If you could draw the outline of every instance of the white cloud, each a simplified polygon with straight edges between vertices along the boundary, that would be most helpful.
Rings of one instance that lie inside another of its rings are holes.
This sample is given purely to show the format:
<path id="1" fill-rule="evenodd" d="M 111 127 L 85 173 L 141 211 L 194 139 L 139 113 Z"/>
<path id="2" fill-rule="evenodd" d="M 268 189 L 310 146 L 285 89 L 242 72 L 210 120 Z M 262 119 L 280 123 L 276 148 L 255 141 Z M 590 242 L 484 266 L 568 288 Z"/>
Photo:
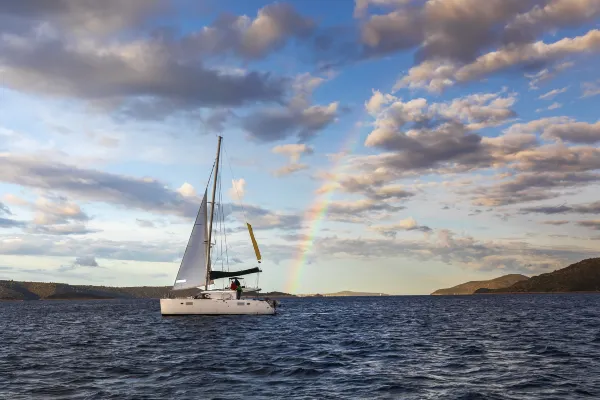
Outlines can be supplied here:
<path id="1" fill-rule="evenodd" d="M 568 87 L 564 87 L 566 88 L 559 89 L 555 89 L 551 91 L 539 96 L 539 99 L 550 100 L 557 96 L 559 94 L 565 93 L 568 89 Z"/>
<path id="2" fill-rule="evenodd" d="M 440 92 L 458 82 L 462 83 L 481 79 L 497 72 L 520 65 L 531 63 L 549 63 L 553 61 L 558 61 L 570 55 L 596 52 L 600 51 L 600 30 L 594 29 L 581 36 L 570 38 L 564 38 L 550 44 L 540 41 L 534 43 L 502 48 L 477 57 L 473 62 L 463 65 L 453 61 L 426 61 L 417 66 L 410 69 L 407 75 L 397 81 L 394 90 L 398 90 L 402 88 L 422 88 L 432 92 Z"/>
<path id="3" fill-rule="evenodd" d="M 195 197 L 197 194 L 195 188 L 190 184 L 186 182 L 180 186 L 177 190 L 178 193 L 185 197 Z"/>
<path id="4" fill-rule="evenodd" d="M 241 178 L 236 180 L 232 178 L 232 185 L 230 189 L 229 190 L 229 195 L 232 200 L 237 201 L 242 201 L 245 196 L 245 191 L 246 183 L 245 179 Z"/>

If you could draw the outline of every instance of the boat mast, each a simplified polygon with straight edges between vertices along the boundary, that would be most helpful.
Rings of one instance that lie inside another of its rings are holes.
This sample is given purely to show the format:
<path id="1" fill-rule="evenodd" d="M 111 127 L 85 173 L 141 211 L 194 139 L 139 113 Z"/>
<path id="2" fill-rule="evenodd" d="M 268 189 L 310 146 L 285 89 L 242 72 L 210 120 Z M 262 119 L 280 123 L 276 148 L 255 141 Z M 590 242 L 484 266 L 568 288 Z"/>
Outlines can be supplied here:
<path id="1" fill-rule="evenodd" d="M 215 205 L 215 199 L 217 184 L 219 168 L 220 151 L 221 147 L 222 136 L 218 136 L 218 140 L 216 160 L 215 169 L 215 174 L 213 183 L 213 187 L 211 207 L 211 213 L 209 226 L 208 239 L 208 244 L 206 264 L 206 285 L 205 287 L 207 291 L 209 286 L 210 280 L 210 268 L 212 236 L 212 228 L 214 215 Z"/>

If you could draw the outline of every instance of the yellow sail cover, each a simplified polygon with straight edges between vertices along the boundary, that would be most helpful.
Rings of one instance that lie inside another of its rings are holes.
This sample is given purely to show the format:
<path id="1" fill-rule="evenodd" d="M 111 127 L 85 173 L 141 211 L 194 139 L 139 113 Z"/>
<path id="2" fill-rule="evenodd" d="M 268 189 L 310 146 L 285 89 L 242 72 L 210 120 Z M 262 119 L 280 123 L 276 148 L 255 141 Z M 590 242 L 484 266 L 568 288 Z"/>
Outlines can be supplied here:
<path id="1" fill-rule="evenodd" d="M 253 232 L 251 225 L 248 222 L 247 225 L 248 229 L 251 239 L 254 249 L 258 262 L 259 263 L 261 263 L 261 256 L 259 248 L 254 235 Z"/>

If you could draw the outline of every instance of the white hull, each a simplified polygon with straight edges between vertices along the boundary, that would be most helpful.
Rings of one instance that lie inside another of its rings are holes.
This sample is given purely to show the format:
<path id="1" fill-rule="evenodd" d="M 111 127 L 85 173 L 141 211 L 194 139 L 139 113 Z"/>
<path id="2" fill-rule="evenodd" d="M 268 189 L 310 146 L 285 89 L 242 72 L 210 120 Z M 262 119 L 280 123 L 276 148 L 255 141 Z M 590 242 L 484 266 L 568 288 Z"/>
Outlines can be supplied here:
<path id="1" fill-rule="evenodd" d="M 210 299 L 177 298 L 173 299 L 160 299 L 161 315 L 238 315 L 242 314 L 246 315 L 271 315 L 275 314 L 275 307 L 265 300 L 243 299 L 238 300 Z"/>

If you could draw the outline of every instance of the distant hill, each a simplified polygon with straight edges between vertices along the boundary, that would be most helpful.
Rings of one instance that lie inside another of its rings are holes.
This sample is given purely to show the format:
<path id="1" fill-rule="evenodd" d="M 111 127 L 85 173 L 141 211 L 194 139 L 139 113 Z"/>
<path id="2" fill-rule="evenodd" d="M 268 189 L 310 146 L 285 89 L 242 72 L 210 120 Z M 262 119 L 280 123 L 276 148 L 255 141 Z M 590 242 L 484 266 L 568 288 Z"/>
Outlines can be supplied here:
<path id="1" fill-rule="evenodd" d="M 303 297 L 349 297 L 354 296 L 358 297 L 375 296 L 389 296 L 388 294 L 380 293 L 359 292 L 347 291 L 339 291 L 341 292 L 330 293 L 318 294 L 314 294 L 300 295 Z"/>
<path id="2" fill-rule="evenodd" d="M 487 290 L 477 291 L 477 293 L 542 293 L 587 292 L 600 292 L 600 258 L 589 258 L 581 261 L 564 268 L 556 271 L 535 276 L 526 281 L 518 282 L 508 287 L 500 288 L 493 290 Z"/>
<path id="3" fill-rule="evenodd" d="M 101 298 L 105 299 L 114 298 L 161 298 L 168 294 L 171 290 L 171 286 L 157 287 L 148 286 L 140 287 L 115 287 L 83 285 L 72 285 L 60 283 L 32 282 L 24 282 L 0 280 L 0 300 L 29 300 L 52 299 L 96 299 Z M 178 294 L 185 296 L 193 295 L 197 293 L 197 289 L 191 289 L 189 290 L 179 291 Z"/>
<path id="4" fill-rule="evenodd" d="M 479 281 L 471 281 L 449 288 L 436 290 L 432 295 L 467 295 L 474 294 L 477 290 L 482 288 L 489 289 L 495 289 L 508 287 L 518 282 L 529 281 L 529 277 L 519 274 L 508 274 L 491 280 Z"/>
<path id="5" fill-rule="evenodd" d="M 262 297 L 296 297 L 295 295 L 287 293 L 274 291 L 275 292 L 262 292 L 258 294 Z M 248 292 L 248 296 L 254 295 L 254 293 L 250 292 Z"/>

